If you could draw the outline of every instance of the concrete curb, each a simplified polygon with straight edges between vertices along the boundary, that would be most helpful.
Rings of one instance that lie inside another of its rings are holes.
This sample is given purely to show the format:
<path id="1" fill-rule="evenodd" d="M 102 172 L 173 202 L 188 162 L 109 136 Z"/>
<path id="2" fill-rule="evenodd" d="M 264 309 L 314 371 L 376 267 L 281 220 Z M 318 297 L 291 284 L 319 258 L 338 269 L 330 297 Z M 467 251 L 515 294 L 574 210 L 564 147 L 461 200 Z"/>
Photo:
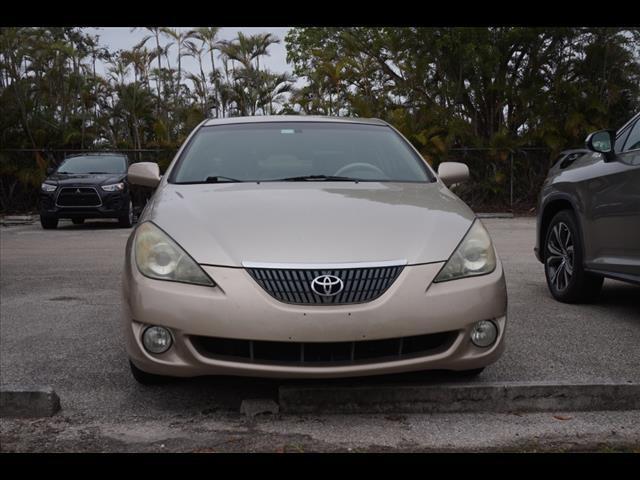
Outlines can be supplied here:
<path id="1" fill-rule="evenodd" d="M 2 386 L 0 390 L 0 417 L 48 417 L 53 415 L 60 410 L 60 399 L 54 390 L 48 387 Z"/>
<path id="2" fill-rule="evenodd" d="M 390 385 L 349 387 L 292 385 L 279 387 L 279 401 L 281 413 L 452 413 L 477 412 L 524 412 L 569 411 L 628 410 L 640 409 L 640 384 L 575 384 L 540 382 L 507 382 L 501 383 L 450 384 L 436 385 Z"/>
<path id="3" fill-rule="evenodd" d="M 39 220 L 39 216 L 27 215 L 8 215 L 0 218 L 0 224 L 4 226 L 25 225 L 34 223 L 37 220 Z"/>

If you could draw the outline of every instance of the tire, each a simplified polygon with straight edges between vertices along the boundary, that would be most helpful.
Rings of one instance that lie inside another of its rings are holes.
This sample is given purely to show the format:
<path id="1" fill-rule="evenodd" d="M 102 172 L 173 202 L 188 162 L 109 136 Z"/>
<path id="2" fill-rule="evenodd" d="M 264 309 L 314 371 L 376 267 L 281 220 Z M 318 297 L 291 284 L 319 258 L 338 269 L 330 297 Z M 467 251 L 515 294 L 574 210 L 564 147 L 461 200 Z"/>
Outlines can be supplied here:
<path id="1" fill-rule="evenodd" d="M 74 225 L 80 225 L 84 223 L 85 219 L 83 218 L 75 218 L 71 220 Z"/>
<path id="2" fill-rule="evenodd" d="M 604 277 L 584 271 L 583 265 L 584 261 L 584 248 L 576 219 L 573 213 L 567 209 L 557 213 L 552 219 L 545 235 L 544 252 L 545 277 L 550 292 L 555 299 L 564 303 L 587 303 L 596 299 L 602 287 Z"/>
<path id="3" fill-rule="evenodd" d="M 56 229 L 58 225 L 59 220 L 57 217 L 51 216 L 45 216 L 41 215 L 40 218 L 41 225 L 43 229 Z"/>
<path id="4" fill-rule="evenodd" d="M 129 360 L 130 369 L 133 377 L 139 383 L 143 385 L 158 385 L 165 384 L 171 381 L 172 377 L 163 376 L 149 373 L 143 371 L 138 368 Z"/>
<path id="5" fill-rule="evenodd" d="M 130 199 L 126 213 L 118 217 L 118 222 L 120 227 L 124 228 L 128 228 L 132 227 L 134 219 L 133 205 Z"/>

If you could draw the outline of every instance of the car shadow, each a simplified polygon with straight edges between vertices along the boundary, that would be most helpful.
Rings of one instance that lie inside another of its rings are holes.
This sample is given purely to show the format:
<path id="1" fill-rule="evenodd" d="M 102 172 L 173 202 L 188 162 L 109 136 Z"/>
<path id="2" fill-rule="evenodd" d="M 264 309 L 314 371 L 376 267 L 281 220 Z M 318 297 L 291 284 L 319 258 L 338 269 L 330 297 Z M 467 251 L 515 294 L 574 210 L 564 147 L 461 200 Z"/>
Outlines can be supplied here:
<path id="1" fill-rule="evenodd" d="M 591 305 L 608 310 L 611 313 L 629 314 L 640 313 L 640 285 L 633 284 L 607 279 L 604 284 L 600 294 Z M 637 318 L 640 322 L 640 317 Z"/>
<path id="2" fill-rule="evenodd" d="M 128 230 L 131 228 L 120 227 L 117 220 L 111 220 L 108 219 L 104 220 L 92 220 L 86 221 L 81 224 L 74 224 L 69 221 L 61 221 L 56 229 L 63 231 L 84 230 L 112 230 L 110 229 Z"/>

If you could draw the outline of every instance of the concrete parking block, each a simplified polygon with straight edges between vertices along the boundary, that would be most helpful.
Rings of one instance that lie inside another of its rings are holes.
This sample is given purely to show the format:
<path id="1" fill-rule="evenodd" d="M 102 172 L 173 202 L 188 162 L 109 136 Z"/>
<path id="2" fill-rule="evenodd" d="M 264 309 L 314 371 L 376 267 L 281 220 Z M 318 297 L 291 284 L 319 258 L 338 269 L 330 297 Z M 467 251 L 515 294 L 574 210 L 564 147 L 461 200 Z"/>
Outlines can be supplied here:
<path id="1" fill-rule="evenodd" d="M 39 216 L 27 215 L 7 215 L 0 218 L 0 223 L 4 225 L 13 225 L 30 224 L 34 222 L 39 219 Z"/>
<path id="2" fill-rule="evenodd" d="M 631 410 L 640 409 L 640 383 L 614 384 L 575 384 L 540 382 L 511 382 L 505 383 L 452 384 L 438 385 L 386 385 L 338 387 L 327 385 L 292 385 L 279 387 L 279 402 L 282 413 L 452 413 L 477 412 L 529 412 L 564 411 Z"/>
<path id="3" fill-rule="evenodd" d="M 50 417 L 60 410 L 60 399 L 54 390 L 49 387 L 37 387 L 15 386 L 8 385 L 0 387 L 0 417 Z"/>

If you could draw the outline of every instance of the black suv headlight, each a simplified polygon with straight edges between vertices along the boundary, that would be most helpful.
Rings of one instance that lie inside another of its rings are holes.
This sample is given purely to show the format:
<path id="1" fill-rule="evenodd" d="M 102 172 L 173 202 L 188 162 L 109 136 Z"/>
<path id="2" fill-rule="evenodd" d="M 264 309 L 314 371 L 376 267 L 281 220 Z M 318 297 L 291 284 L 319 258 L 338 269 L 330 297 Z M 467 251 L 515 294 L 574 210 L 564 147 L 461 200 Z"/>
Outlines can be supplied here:
<path id="1" fill-rule="evenodd" d="M 125 186 L 124 182 L 120 182 L 115 184 L 103 185 L 101 186 L 102 190 L 106 191 L 107 192 L 113 192 L 120 191 L 124 190 Z"/>

